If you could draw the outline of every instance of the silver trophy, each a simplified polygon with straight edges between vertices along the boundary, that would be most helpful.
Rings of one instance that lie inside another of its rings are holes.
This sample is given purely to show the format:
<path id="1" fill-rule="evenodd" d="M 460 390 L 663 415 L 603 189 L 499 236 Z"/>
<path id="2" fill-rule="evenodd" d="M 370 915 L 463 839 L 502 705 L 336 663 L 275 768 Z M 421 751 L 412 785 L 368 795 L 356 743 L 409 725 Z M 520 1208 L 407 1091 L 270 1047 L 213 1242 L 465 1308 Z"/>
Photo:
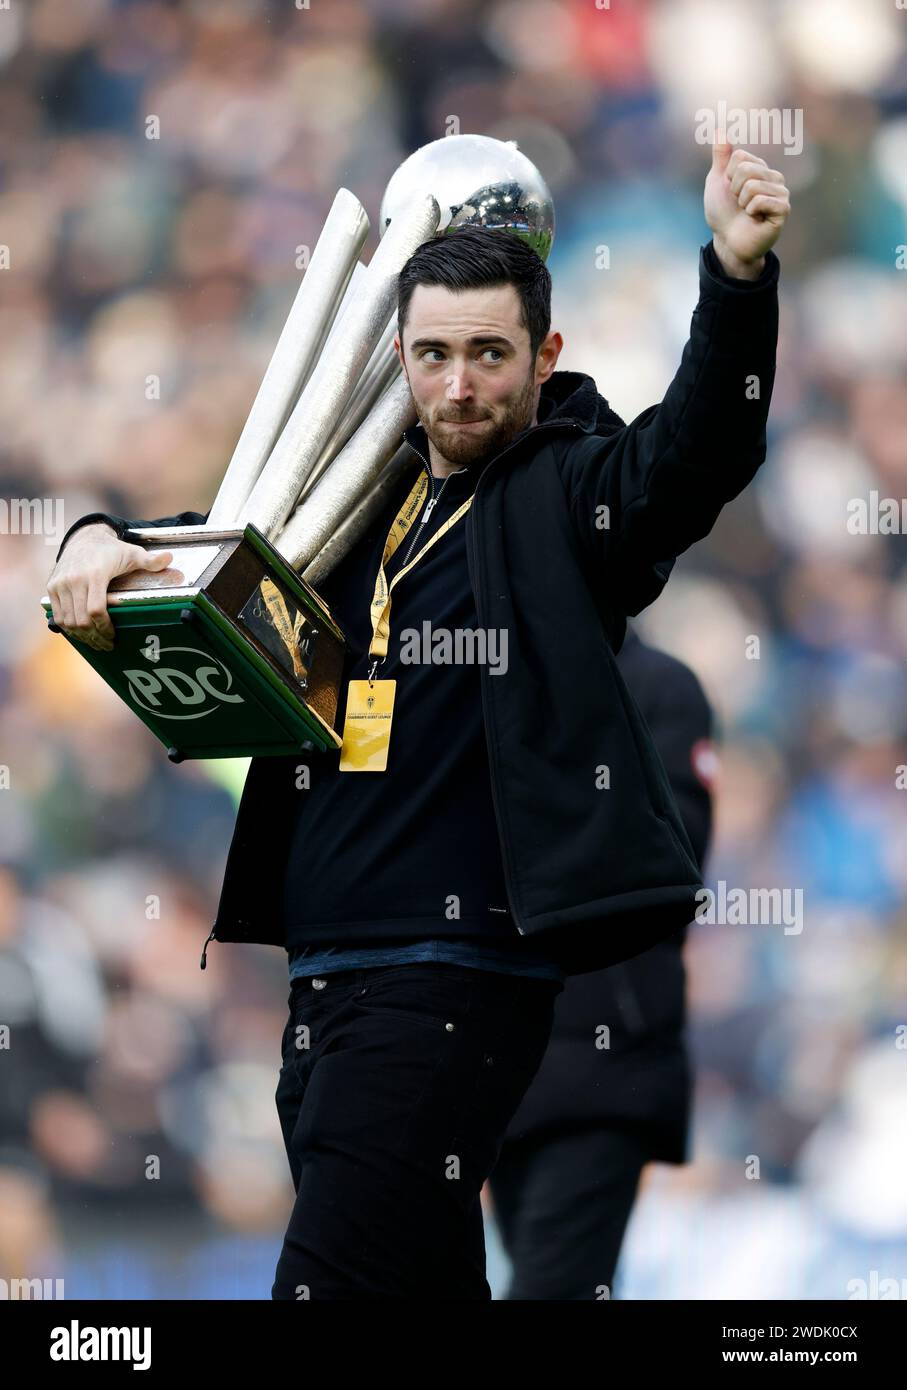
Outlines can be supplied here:
<path id="1" fill-rule="evenodd" d="M 286 754 L 309 744 L 321 749 L 341 746 L 335 726 L 344 637 L 315 588 L 369 527 L 416 458 L 402 437 L 417 415 L 394 348 L 398 273 L 413 252 L 434 234 L 477 224 L 520 235 L 546 260 L 554 238 L 554 212 L 550 194 L 538 170 L 512 143 L 474 134 L 442 138 L 419 149 L 399 167 L 387 186 L 380 210 L 380 242 L 366 267 L 358 260 L 371 224 L 358 198 L 339 189 L 204 526 L 137 529 L 129 537 L 175 555 L 167 571 L 123 575 L 109 586 L 108 608 L 119 638 L 108 653 L 73 644 L 167 746 L 170 758 Z M 147 656 L 149 635 L 166 636 L 166 667 Z"/>
<path id="2" fill-rule="evenodd" d="M 386 188 L 379 215 L 381 242 L 365 274 L 371 276 L 377 261 L 386 259 L 388 269 L 379 286 L 353 282 L 354 312 L 344 315 L 290 416 L 275 426 L 285 401 L 267 415 L 262 433 L 266 438 L 275 427 L 282 432 L 256 485 L 239 500 L 251 471 L 243 466 L 242 484 L 234 483 L 232 462 L 211 512 L 208 524 L 223 524 L 231 507 L 236 522 L 254 521 L 310 583 L 325 576 L 370 524 L 400 472 L 412 462 L 411 451 L 400 446 L 402 431 L 415 421 L 415 411 L 392 344 L 396 325 L 396 275 L 413 249 L 437 231 L 451 231 L 466 224 L 500 228 L 522 236 L 545 261 L 555 237 L 552 195 L 535 166 L 511 143 L 476 134 L 442 138 L 420 148 L 399 166 Z M 350 212 L 350 242 L 366 216 L 357 202 Z M 438 218 L 425 216 L 426 199 L 438 204 Z M 304 350 L 313 330 L 301 338 Z"/>

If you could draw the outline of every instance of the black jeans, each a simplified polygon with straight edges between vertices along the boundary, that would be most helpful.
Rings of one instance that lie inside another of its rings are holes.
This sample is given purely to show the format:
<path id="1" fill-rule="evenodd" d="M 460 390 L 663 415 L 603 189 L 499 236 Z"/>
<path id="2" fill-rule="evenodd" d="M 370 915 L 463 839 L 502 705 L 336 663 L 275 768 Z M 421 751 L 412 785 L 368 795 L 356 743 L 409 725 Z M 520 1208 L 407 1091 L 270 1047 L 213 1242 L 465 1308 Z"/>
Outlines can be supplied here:
<path id="1" fill-rule="evenodd" d="M 413 963 L 351 970 L 326 975 L 320 988 L 309 978 L 293 980 L 282 1044 L 283 1063 L 275 1096 L 296 1195 L 272 1290 L 273 1299 L 489 1299 L 480 1190 L 496 1161 L 508 1125 L 541 1062 L 551 1031 L 558 982 L 442 963 Z"/>
<path id="2" fill-rule="evenodd" d="M 509 1300 L 596 1300 L 609 1297 L 624 1232 L 635 1200 L 641 1170 L 651 1158 L 651 1139 L 643 1133 L 601 1124 L 506 1141 L 489 1183 L 495 1221 L 513 1267 L 511 1283 L 504 1297 Z"/>

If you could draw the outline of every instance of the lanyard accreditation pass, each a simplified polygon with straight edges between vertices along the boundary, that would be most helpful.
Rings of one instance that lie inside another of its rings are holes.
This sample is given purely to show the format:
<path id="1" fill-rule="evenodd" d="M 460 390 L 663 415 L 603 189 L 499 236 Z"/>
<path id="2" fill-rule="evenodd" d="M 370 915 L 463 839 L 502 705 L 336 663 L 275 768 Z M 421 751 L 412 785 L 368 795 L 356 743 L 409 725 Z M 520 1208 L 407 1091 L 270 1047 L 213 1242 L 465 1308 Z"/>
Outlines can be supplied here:
<path id="1" fill-rule="evenodd" d="M 372 661 L 368 678 L 349 681 L 347 703 L 339 765 L 341 771 L 386 771 L 396 685 L 396 679 L 373 679 L 377 664 L 387 656 L 390 630 L 391 593 L 394 587 L 470 508 L 472 495 L 465 501 L 388 584 L 384 568 L 411 529 L 428 487 L 428 477 L 421 473 L 397 515 L 388 533 L 370 607 L 370 613 L 373 635 L 368 654 Z"/>

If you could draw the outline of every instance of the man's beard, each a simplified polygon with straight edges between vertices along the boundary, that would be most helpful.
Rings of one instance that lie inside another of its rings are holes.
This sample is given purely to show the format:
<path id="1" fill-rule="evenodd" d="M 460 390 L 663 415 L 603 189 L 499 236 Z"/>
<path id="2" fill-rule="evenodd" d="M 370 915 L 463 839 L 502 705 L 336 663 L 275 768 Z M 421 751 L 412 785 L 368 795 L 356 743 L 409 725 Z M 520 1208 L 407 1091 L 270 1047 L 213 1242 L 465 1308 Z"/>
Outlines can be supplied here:
<path id="1" fill-rule="evenodd" d="M 456 408 L 446 402 L 439 409 L 440 421 L 437 414 L 429 423 L 417 407 L 419 419 L 433 445 L 448 462 L 462 467 L 485 461 L 500 452 L 520 433 L 532 423 L 535 389 L 533 376 L 529 374 L 519 394 L 508 403 L 503 416 L 474 430 L 459 430 L 451 428 L 441 421 L 488 419 L 481 407 L 457 413 Z"/>

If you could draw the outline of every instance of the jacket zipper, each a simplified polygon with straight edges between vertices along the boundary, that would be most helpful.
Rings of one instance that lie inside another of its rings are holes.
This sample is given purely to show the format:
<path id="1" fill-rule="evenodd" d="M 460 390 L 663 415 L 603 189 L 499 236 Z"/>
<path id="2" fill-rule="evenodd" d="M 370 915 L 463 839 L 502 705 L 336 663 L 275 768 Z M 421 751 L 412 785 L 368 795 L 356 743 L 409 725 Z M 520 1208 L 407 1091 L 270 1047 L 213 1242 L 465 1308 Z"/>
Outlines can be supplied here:
<path id="1" fill-rule="evenodd" d="M 489 704 L 486 691 L 487 674 L 483 665 L 480 669 L 480 686 L 482 694 L 483 720 L 489 764 L 492 799 L 502 852 L 505 884 L 510 913 L 520 935 L 526 936 L 514 907 L 515 894 L 513 888 L 513 881 L 506 849 L 500 805 L 501 798 L 498 771 L 489 736 Z M 488 463 L 479 475 L 473 495 L 473 503 L 466 517 L 467 563 L 480 626 L 483 626 L 479 594 L 472 557 L 473 546 L 473 535 L 470 524 L 475 508 L 475 502 L 482 484 L 492 467 L 513 450 L 527 442 L 525 437 L 511 443 Z M 544 429 L 569 429 L 582 432 L 581 426 L 563 421 L 551 421 L 537 425 L 533 431 L 533 435 Z M 422 460 L 428 462 L 420 450 L 411 445 Z"/>
<path id="2" fill-rule="evenodd" d="M 215 935 L 216 922 L 212 927 L 210 932 L 204 944 L 200 960 L 200 969 L 203 970 L 206 968 L 206 954 L 208 944 Z"/>
<path id="3" fill-rule="evenodd" d="M 449 474 L 443 479 L 441 488 L 435 497 L 434 485 L 435 479 L 429 464 L 428 472 L 431 488 L 431 494 L 419 523 L 414 529 L 410 544 L 400 567 L 404 569 L 411 555 L 416 541 L 421 533 L 421 527 L 427 523 L 436 504 L 440 501 L 449 478 L 454 474 Z M 461 469 L 454 472 L 460 473 L 466 470 Z"/>

